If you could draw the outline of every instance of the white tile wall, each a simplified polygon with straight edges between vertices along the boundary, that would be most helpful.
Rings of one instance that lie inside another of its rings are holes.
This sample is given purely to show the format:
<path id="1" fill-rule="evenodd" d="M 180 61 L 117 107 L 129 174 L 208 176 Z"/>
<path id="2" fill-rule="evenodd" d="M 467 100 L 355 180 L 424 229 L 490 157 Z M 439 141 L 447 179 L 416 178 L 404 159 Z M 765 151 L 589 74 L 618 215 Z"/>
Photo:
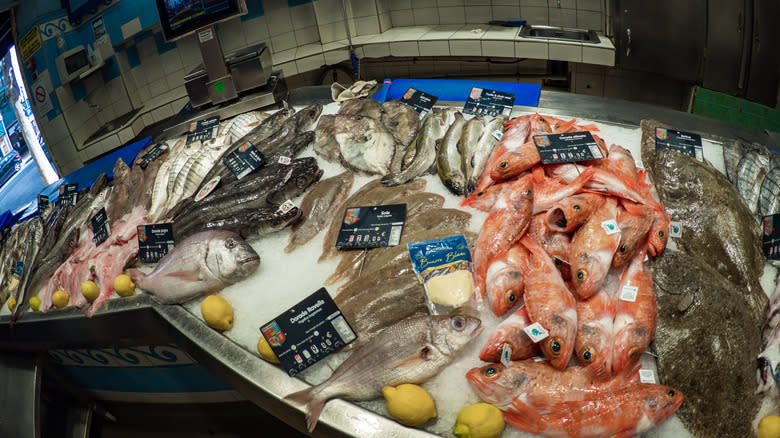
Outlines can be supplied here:
<path id="1" fill-rule="evenodd" d="M 305 3 L 307 4 L 300 5 L 290 8 L 290 15 L 293 27 L 299 29 L 317 25 L 317 24 L 313 3 Z"/>
<path id="2" fill-rule="evenodd" d="M 579 28 L 601 31 L 602 29 L 602 16 L 600 12 L 596 11 L 577 10 L 576 26 Z"/>
<path id="3" fill-rule="evenodd" d="M 489 22 L 492 18 L 491 11 L 490 7 L 482 6 L 467 6 L 464 8 L 465 18 L 465 23 L 484 24 Z"/>
<path id="4" fill-rule="evenodd" d="M 416 56 L 420 56 L 418 45 L 416 41 L 406 41 L 402 42 L 394 42 L 390 43 L 390 52 L 391 56 L 403 57 Z"/>
<path id="5" fill-rule="evenodd" d="M 549 25 L 549 16 L 548 7 L 527 6 L 522 8 L 522 14 L 523 18 L 530 24 L 541 25 Z"/>
<path id="6" fill-rule="evenodd" d="M 552 9 L 557 8 L 576 9 L 577 5 L 576 4 L 576 0 L 548 0 L 548 7 Z"/>
<path id="7" fill-rule="evenodd" d="M 355 19 L 356 29 L 357 30 L 356 35 L 362 35 L 375 34 L 380 33 L 379 23 L 378 16 L 374 15 L 374 16 L 363 17 Z"/>
<path id="8" fill-rule="evenodd" d="M 268 28 L 265 15 L 241 22 L 245 35 L 248 44 L 255 44 L 262 41 L 265 41 L 269 35 Z M 179 51 L 182 52 L 181 44 L 179 44 Z"/>
<path id="9" fill-rule="evenodd" d="M 599 13 L 602 9 L 603 4 L 603 0 L 577 0 L 577 6 L 576 6 L 578 10 L 599 11 Z"/>
<path id="10" fill-rule="evenodd" d="M 455 6 L 451 7 L 438 7 L 439 23 L 442 24 L 461 24 L 465 23 L 465 10 L 463 6 Z"/>
<path id="11" fill-rule="evenodd" d="M 420 56 L 450 56 L 449 41 L 445 40 L 441 41 L 418 41 Z"/>
<path id="12" fill-rule="evenodd" d="M 481 56 L 482 54 L 481 41 L 477 39 L 473 40 L 453 40 L 449 41 L 450 51 L 452 54 L 456 54 L 460 56 Z"/>
<path id="13" fill-rule="evenodd" d="M 511 5 L 497 5 L 491 6 L 492 16 L 499 20 L 517 20 L 521 18 L 520 7 L 516 2 Z"/>
<path id="14" fill-rule="evenodd" d="M 569 9 L 549 8 L 549 23 L 551 26 L 572 27 L 577 27 L 577 11 L 574 9 Z"/>
<path id="15" fill-rule="evenodd" d="M 414 24 L 414 19 L 412 9 L 403 9 L 399 10 L 392 10 L 390 13 L 391 22 L 393 27 L 401 27 L 410 26 Z"/>
<path id="16" fill-rule="evenodd" d="M 418 26 L 421 25 L 435 25 L 439 24 L 439 18 L 438 9 L 434 7 L 427 8 L 414 8 L 413 13 L 414 24 Z"/>

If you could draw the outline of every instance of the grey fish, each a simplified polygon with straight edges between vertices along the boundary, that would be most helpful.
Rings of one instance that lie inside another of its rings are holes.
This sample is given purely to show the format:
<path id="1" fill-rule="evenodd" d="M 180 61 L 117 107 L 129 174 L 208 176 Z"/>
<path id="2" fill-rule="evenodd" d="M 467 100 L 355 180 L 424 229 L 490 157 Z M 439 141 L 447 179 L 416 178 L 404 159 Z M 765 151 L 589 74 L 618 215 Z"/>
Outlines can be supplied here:
<path id="1" fill-rule="evenodd" d="M 322 104 L 314 103 L 305 107 L 290 117 L 285 123 L 292 123 L 296 133 L 300 133 L 314 129 L 314 124 L 316 123 L 322 112 L 323 108 Z"/>
<path id="2" fill-rule="evenodd" d="M 345 203 L 346 207 L 361 205 L 377 205 L 390 204 L 392 200 L 405 196 L 409 194 L 424 191 L 427 182 L 423 179 L 414 180 L 397 187 L 384 187 L 381 183 L 381 179 L 376 179 L 367 183 L 356 192 L 349 197 Z M 338 250 L 335 245 L 344 215 L 344 210 L 339 211 L 335 211 L 333 218 L 323 241 L 323 252 L 317 261 L 320 262 L 338 254 Z"/>
<path id="3" fill-rule="evenodd" d="M 662 149 L 654 158 L 655 165 L 652 169 L 655 185 L 663 205 L 673 221 L 680 221 L 683 235 L 675 240 L 678 246 L 688 254 L 704 256 L 723 275 L 744 291 L 746 302 L 759 318 L 765 315 L 768 300 L 759 282 L 765 262 L 761 244 L 761 229 L 758 222 L 747 207 L 737 191 L 719 171 L 691 157 L 669 149 Z"/>
<path id="4" fill-rule="evenodd" d="M 385 110 L 382 105 L 377 100 L 365 97 L 367 98 L 350 99 L 341 103 L 338 112 L 339 115 L 358 115 L 372 118 L 378 121 L 383 118 Z"/>
<path id="5" fill-rule="evenodd" d="M 351 190 L 355 175 L 351 172 L 347 171 L 340 174 L 318 182 L 304 197 L 300 206 L 303 216 L 303 220 L 295 224 L 292 228 L 287 245 L 284 250 L 287 253 L 308 242 L 318 234 L 328 223 L 332 211 L 338 211 L 346 208 L 343 204 L 347 195 Z"/>
<path id="6" fill-rule="evenodd" d="M 31 273 L 38 255 L 41 243 L 44 233 L 43 225 L 40 218 L 36 217 L 31 220 L 30 229 L 25 244 L 23 259 L 24 264 L 21 278 L 18 286 L 15 292 L 15 296 L 17 300 L 17 305 L 12 312 L 11 319 L 12 324 L 18 320 L 23 312 L 27 309 L 29 303 L 27 302 L 29 293 L 27 286 L 31 278 Z"/>
<path id="7" fill-rule="evenodd" d="M 271 191 L 266 197 L 266 201 L 269 205 L 276 206 L 281 206 L 285 202 L 300 195 L 313 184 L 320 180 L 323 173 L 323 169 L 318 168 L 307 171 L 295 176 L 279 187 Z"/>
<path id="8" fill-rule="evenodd" d="M 667 248 L 662 254 L 648 262 L 658 303 L 658 321 L 654 345 L 657 356 L 659 380 L 685 393 L 686 400 L 676 413 L 690 432 L 696 437 L 744 437 L 753 436 L 752 422 L 761 401 L 756 395 L 756 358 L 761 348 L 759 328 L 763 317 L 755 314 L 744 302 L 741 292 L 710 265 L 710 261 Z"/>
<path id="9" fill-rule="evenodd" d="M 339 115 L 336 120 L 337 126 L 334 132 L 334 137 L 339 149 L 339 158 L 343 165 L 355 171 L 361 171 L 366 173 L 384 175 L 389 172 L 391 161 L 397 148 L 397 140 L 378 120 L 363 116 L 349 116 Z"/>
<path id="10" fill-rule="evenodd" d="M 743 156 L 738 165 L 737 170 L 737 174 L 736 187 L 751 212 L 756 213 L 758 209 L 759 200 L 759 196 L 764 179 L 771 169 L 770 156 L 761 154 L 757 151 L 751 151 Z"/>
<path id="11" fill-rule="evenodd" d="M 465 193 L 466 185 L 466 177 L 462 169 L 462 160 L 460 152 L 458 148 L 462 138 L 464 129 L 467 123 L 461 113 L 457 113 L 453 122 L 449 127 L 439 146 L 436 161 L 437 172 L 442 182 L 450 191 L 456 195 L 461 196 Z"/>
<path id="12" fill-rule="evenodd" d="M 275 208 L 269 207 L 265 208 L 238 211 L 233 216 L 213 218 L 205 222 L 191 222 L 180 228 L 174 228 L 175 240 L 180 240 L 200 232 L 215 230 L 225 230 L 235 232 L 245 239 L 257 238 L 280 230 L 299 220 L 301 216 L 300 208 L 294 207 L 286 212 Z"/>
<path id="13" fill-rule="evenodd" d="M 108 185 L 108 177 L 106 172 L 102 172 L 96 179 L 90 187 L 89 193 L 93 195 L 97 195 L 100 191 Z"/>
<path id="14" fill-rule="evenodd" d="M 335 134 L 337 130 L 337 115 L 322 115 L 319 120 L 315 132 L 315 137 L 313 147 L 315 152 L 329 162 L 336 162 L 339 158 L 339 145 L 335 138 Z"/>
<path id="15" fill-rule="evenodd" d="M 124 215 L 125 208 L 129 202 L 130 196 L 130 187 L 127 183 L 131 176 L 131 170 L 121 158 L 118 158 L 113 169 L 113 189 L 107 202 L 106 213 L 110 224 L 112 224 Z"/>
<path id="16" fill-rule="evenodd" d="M 479 178 L 482 174 L 489 158 L 495 146 L 499 140 L 495 133 L 503 134 L 504 130 L 504 126 L 508 120 L 508 117 L 504 115 L 499 115 L 486 123 L 483 133 L 474 149 L 474 153 L 471 161 L 472 173 L 468 177 L 466 194 L 469 195 L 476 189 Z"/>
<path id="17" fill-rule="evenodd" d="M 468 121 L 458 146 L 458 150 L 461 156 L 461 169 L 464 175 L 466 182 L 464 192 L 468 190 L 467 182 L 473 174 L 473 160 L 476 149 L 480 139 L 485 129 L 485 124 L 483 118 L 476 116 Z"/>
<path id="18" fill-rule="evenodd" d="M 385 113 L 381 119 L 384 124 L 396 137 L 404 147 L 408 147 L 414 138 L 420 126 L 420 116 L 413 108 L 399 100 L 388 100 L 383 105 Z"/>
<path id="19" fill-rule="evenodd" d="M 236 233 L 222 230 L 215 230 L 195 234 L 180 242 L 160 260 L 154 270 L 149 275 L 135 269 L 130 269 L 128 273 L 138 287 L 150 293 L 156 301 L 162 304 L 173 304 L 182 303 L 202 295 L 215 292 L 246 278 L 258 269 L 260 262 L 258 254 Z"/>
<path id="20" fill-rule="evenodd" d="M 381 396 L 381 387 L 394 386 L 404 383 L 422 383 L 434 376 L 455 359 L 459 353 L 482 329 L 480 320 L 471 316 L 426 316 L 407 319 L 388 327 L 374 336 L 372 342 L 358 349 L 334 371 L 330 378 L 321 384 L 296 393 L 287 395 L 284 399 L 305 405 L 307 410 L 307 424 L 309 432 L 313 431 L 325 403 L 332 398 L 342 398 L 348 400 L 370 400 Z"/>

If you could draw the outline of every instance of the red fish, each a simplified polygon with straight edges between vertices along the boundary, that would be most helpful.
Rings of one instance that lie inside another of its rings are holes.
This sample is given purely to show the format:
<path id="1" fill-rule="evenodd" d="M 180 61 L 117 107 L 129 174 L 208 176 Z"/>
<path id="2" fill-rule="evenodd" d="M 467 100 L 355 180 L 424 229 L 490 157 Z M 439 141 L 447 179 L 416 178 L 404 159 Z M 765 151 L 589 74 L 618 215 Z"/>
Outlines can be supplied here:
<path id="1" fill-rule="evenodd" d="M 577 177 L 570 181 L 566 181 L 560 178 L 554 177 L 544 177 L 544 173 L 541 167 L 534 168 L 534 204 L 533 213 L 534 215 L 548 210 L 558 202 L 582 191 L 594 174 L 595 169 L 589 167 L 584 169 Z"/>
<path id="2" fill-rule="evenodd" d="M 637 170 L 636 163 L 630 151 L 618 145 L 614 144 L 610 146 L 610 147 L 607 159 L 599 161 L 596 166 L 627 179 L 637 180 Z"/>
<path id="3" fill-rule="evenodd" d="M 647 250 L 648 254 L 655 257 L 662 253 L 667 243 L 669 235 L 669 226 L 671 219 L 670 215 L 662 208 L 660 209 L 655 209 L 652 223 L 647 238 Z M 660 206 L 660 199 L 653 184 L 646 182 L 647 175 L 646 172 L 639 172 L 639 182 L 645 186 L 650 197 L 656 201 Z"/>
<path id="4" fill-rule="evenodd" d="M 570 243 L 570 236 L 565 233 L 554 231 L 547 227 L 544 214 L 540 213 L 532 217 L 530 224 L 526 233 L 535 239 L 553 259 L 555 265 L 561 273 L 564 280 L 569 279 L 571 275 L 568 262 Z"/>
<path id="5" fill-rule="evenodd" d="M 572 355 L 577 331 L 577 321 L 576 304 L 574 298 L 566 286 L 551 258 L 534 239 L 527 235 L 522 237 L 521 242 L 531 253 L 528 269 L 525 278 L 525 303 L 531 320 L 540 324 L 548 331 L 549 336 L 539 342 L 540 348 L 551 365 L 557 369 L 562 369 L 566 367 Z"/>
<path id="6" fill-rule="evenodd" d="M 536 343 L 531 340 L 523 329 L 532 323 L 531 322 L 525 306 L 520 306 L 520 308 L 498 325 L 484 345 L 478 357 L 483 361 L 488 362 L 500 362 L 503 350 L 508 347 L 511 350 L 510 359 L 513 360 L 527 359 L 539 355 L 540 351 Z"/>
<path id="7" fill-rule="evenodd" d="M 608 380 L 611 376 L 611 366 L 613 335 L 613 321 L 615 314 L 615 302 L 608 292 L 601 290 L 588 299 L 577 301 L 578 330 L 575 345 L 575 353 L 580 363 L 584 366 L 586 371 L 597 380 Z"/>
<path id="8" fill-rule="evenodd" d="M 507 196 L 499 198 L 499 201 L 485 221 L 474 247 L 473 258 L 474 278 L 476 288 L 479 292 L 475 295 L 480 298 L 485 294 L 485 279 L 490 262 L 497 256 L 510 248 L 525 231 L 530 220 L 533 203 L 533 187 L 530 174 L 514 183 Z"/>
<path id="9" fill-rule="evenodd" d="M 604 196 L 593 193 L 580 193 L 562 199 L 554 204 L 545 214 L 545 222 L 548 228 L 555 231 L 567 233 L 573 232 L 581 225 L 586 222 L 593 213 L 600 208 L 604 201 Z"/>
<path id="10" fill-rule="evenodd" d="M 652 276 L 644 265 L 645 251 L 640 251 L 631 261 L 621 277 L 620 285 L 617 292 L 616 311 L 614 322 L 614 331 L 615 335 L 613 349 L 612 372 L 616 375 L 624 371 L 632 369 L 638 362 L 641 356 L 655 336 L 657 321 L 657 305 L 652 283 Z M 630 301 L 632 288 L 635 288 L 635 301 Z"/>
<path id="11" fill-rule="evenodd" d="M 498 202 L 500 198 L 504 196 L 507 189 L 512 186 L 512 182 L 500 182 L 492 185 L 481 191 L 474 193 L 460 202 L 460 207 L 470 207 L 487 212 L 491 211 Z"/>
<path id="12" fill-rule="evenodd" d="M 631 383 L 618 389 L 601 391 L 580 401 L 571 401 L 549 405 L 541 409 L 535 409 L 518 400 L 505 412 L 504 417 L 507 422 L 527 432 L 547 437 L 566 438 L 596 438 L 605 437 L 628 438 L 638 435 L 663 422 L 677 411 L 683 400 L 683 394 L 671 387 L 647 383 Z"/>
<path id="13" fill-rule="evenodd" d="M 579 299 L 587 299 L 596 293 L 601 287 L 608 272 L 614 255 L 620 240 L 620 231 L 617 225 L 617 199 L 609 196 L 604 203 L 575 234 L 571 242 L 569 260 L 571 266 L 572 278 L 575 293 Z"/>
<path id="14" fill-rule="evenodd" d="M 534 142 L 530 141 L 525 143 L 518 148 L 504 153 L 493 167 L 485 167 L 490 173 L 490 178 L 494 181 L 502 181 L 512 178 L 529 169 L 542 161 Z"/>
<path id="15" fill-rule="evenodd" d="M 643 205 L 633 203 L 630 201 L 623 200 L 619 206 L 617 219 L 620 230 L 620 241 L 616 252 L 612 261 L 612 267 L 618 269 L 628 264 L 633 257 L 640 248 L 644 247 L 648 233 L 652 224 L 655 210 Z"/>
<path id="16" fill-rule="evenodd" d="M 480 192 L 485 190 L 495 182 L 491 177 L 489 169 L 493 169 L 507 151 L 512 151 L 526 143 L 531 127 L 531 119 L 537 117 L 538 114 L 520 116 L 508 121 L 504 126 L 505 130 L 501 139 L 494 148 L 485 166 L 485 169 L 479 178 L 475 192 Z"/>
<path id="17" fill-rule="evenodd" d="M 529 255 L 527 250 L 521 244 L 515 244 L 502 255 L 494 259 L 489 266 L 486 276 L 486 294 L 488 303 L 492 311 L 498 316 L 504 315 L 521 300 L 524 288 L 523 272 L 526 268 Z"/>

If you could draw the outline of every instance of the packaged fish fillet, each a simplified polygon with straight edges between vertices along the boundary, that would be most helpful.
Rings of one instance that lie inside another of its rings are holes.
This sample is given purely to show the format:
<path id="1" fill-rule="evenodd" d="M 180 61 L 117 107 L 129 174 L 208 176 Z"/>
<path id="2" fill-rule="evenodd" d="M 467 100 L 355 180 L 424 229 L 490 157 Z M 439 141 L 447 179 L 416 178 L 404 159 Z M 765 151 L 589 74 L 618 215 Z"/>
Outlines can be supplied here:
<path id="1" fill-rule="evenodd" d="M 410 242 L 407 245 L 414 270 L 425 290 L 427 303 L 431 314 L 449 314 L 453 311 L 464 306 L 471 299 L 474 289 L 471 255 L 464 234 L 442 238 L 422 241 Z"/>

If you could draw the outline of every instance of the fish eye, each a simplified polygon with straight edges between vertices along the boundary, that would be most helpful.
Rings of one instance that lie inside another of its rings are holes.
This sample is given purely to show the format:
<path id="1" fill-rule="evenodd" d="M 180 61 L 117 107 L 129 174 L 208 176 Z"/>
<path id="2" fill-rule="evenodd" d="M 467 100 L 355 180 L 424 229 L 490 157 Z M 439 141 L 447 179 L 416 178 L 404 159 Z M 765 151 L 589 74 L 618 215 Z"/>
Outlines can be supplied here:
<path id="1" fill-rule="evenodd" d="M 228 238 L 225 242 L 225 247 L 229 249 L 231 249 L 235 248 L 236 245 L 237 247 L 237 242 L 232 238 Z"/>
<path id="2" fill-rule="evenodd" d="M 296 185 L 299 187 L 305 187 L 306 183 L 306 178 L 304 177 L 299 177 L 296 181 Z"/>
<path id="3" fill-rule="evenodd" d="M 465 320 L 466 319 L 461 316 L 457 316 L 453 318 L 452 323 L 453 327 L 457 330 L 462 330 L 465 326 Z"/>
<path id="4" fill-rule="evenodd" d="M 507 168 L 509 163 L 507 162 L 509 161 L 505 160 L 501 162 L 500 162 L 498 166 L 501 169 L 505 169 Z"/>
<path id="5" fill-rule="evenodd" d="M 515 292 L 511 290 L 506 293 L 505 298 L 506 303 L 511 305 L 512 304 L 516 301 L 517 298 Z"/>
<path id="6" fill-rule="evenodd" d="M 553 261 L 556 266 L 560 266 L 564 263 L 563 262 L 560 258 L 556 257 L 553 257 Z"/>
<path id="7" fill-rule="evenodd" d="M 659 230 L 657 234 L 658 236 L 658 237 L 662 238 L 666 235 L 665 234 L 663 230 Z"/>
<path id="8" fill-rule="evenodd" d="M 272 226 L 275 227 L 279 225 L 280 223 L 280 221 L 279 220 L 275 220 L 272 222 Z"/>
<path id="9" fill-rule="evenodd" d="M 624 244 L 620 246 L 619 250 L 622 254 L 623 253 L 625 252 L 627 248 L 625 244 Z"/>
<path id="10" fill-rule="evenodd" d="M 594 355 L 592 350 L 589 346 L 588 348 L 586 348 L 582 355 L 582 358 L 583 362 L 588 363 L 588 364 L 593 362 L 594 359 Z"/>
<path id="11" fill-rule="evenodd" d="M 580 269 L 576 274 L 576 278 L 581 281 L 584 281 L 587 277 L 587 271 L 583 269 Z"/>
<path id="12" fill-rule="evenodd" d="M 578 211 L 581 209 L 580 205 L 578 204 L 574 204 L 573 206 L 573 210 Z"/>
<path id="13" fill-rule="evenodd" d="M 558 338 L 554 338 L 550 341 L 549 345 L 553 355 L 555 356 L 559 356 L 561 354 L 562 350 L 561 340 Z"/>
<path id="14" fill-rule="evenodd" d="M 475 195 L 478 197 L 480 197 L 484 195 L 486 193 L 483 191 L 479 192 Z"/>
<path id="15" fill-rule="evenodd" d="M 526 197 L 530 197 L 532 195 L 532 191 L 529 187 L 529 189 L 526 189 L 525 194 Z"/>
<path id="16" fill-rule="evenodd" d="M 482 374 L 486 377 L 493 378 L 497 377 L 500 373 L 500 369 L 498 367 L 494 366 L 488 366 L 482 370 Z"/>
<path id="17" fill-rule="evenodd" d="M 673 389 L 671 389 L 666 393 L 667 397 L 671 399 L 675 397 L 676 393 Z"/>
<path id="18" fill-rule="evenodd" d="M 635 348 L 629 352 L 629 356 L 630 360 L 635 361 L 639 360 L 640 356 L 641 356 L 641 352 L 639 349 Z"/>

